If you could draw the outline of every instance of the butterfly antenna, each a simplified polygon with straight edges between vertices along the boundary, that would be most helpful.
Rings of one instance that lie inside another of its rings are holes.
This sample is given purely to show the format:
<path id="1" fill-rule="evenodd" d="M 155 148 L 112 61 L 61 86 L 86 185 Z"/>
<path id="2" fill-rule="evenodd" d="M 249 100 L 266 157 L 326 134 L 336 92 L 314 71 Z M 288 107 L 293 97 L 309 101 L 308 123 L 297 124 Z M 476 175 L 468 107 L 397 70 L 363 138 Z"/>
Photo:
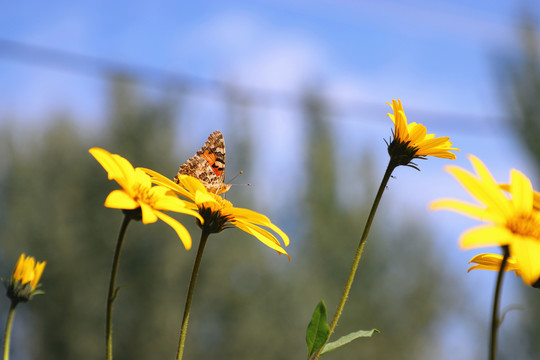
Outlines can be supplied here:
<path id="1" fill-rule="evenodd" d="M 229 181 L 229 185 L 236 185 L 251 186 L 251 184 L 230 184 L 230 182 L 231 182 L 244 173 L 242 172 L 244 171 L 241 171 Z"/>

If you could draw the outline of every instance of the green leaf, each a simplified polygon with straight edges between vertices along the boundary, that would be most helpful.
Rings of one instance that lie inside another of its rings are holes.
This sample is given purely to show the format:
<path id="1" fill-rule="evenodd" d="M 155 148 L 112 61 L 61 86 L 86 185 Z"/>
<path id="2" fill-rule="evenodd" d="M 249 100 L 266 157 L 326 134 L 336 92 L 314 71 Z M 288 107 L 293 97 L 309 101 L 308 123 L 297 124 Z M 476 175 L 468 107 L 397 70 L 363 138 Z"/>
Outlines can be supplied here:
<path id="1" fill-rule="evenodd" d="M 306 335 L 306 341 L 308 348 L 308 358 L 321 348 L 326 342 L 329 336 L 330 330 L 326 320 L 326 307 L 322 299 L 317 306 L 314 311 L 310 322 L 307 328 Z"/>
<path id="2" fill-rule="evenodd" d="M 367 330 L 360 330 L 349 334 L 342 337 L 335 341 L 328 343 L 325 347 L 321 354 L 322 355 L 338 348 L 349 343 L 354 340 L 361 337 L 371 337 L 375 332 L 379 333 L 380 331 L 376 329 L 365 331 Z"/>

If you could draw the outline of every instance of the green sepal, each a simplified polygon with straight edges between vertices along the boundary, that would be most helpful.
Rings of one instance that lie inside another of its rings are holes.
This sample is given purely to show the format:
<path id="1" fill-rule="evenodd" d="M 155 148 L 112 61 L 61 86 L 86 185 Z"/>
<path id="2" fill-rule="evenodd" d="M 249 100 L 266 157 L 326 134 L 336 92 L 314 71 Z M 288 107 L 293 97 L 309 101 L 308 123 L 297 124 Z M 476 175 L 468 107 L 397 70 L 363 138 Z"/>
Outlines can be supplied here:
<path id="1" fill-rule="evenodd" d="M 363 337 L 371 337 L 375 333 L 379 333 L 380 331 L 376 329 L 370 330 L 360 330 L 349 334 L 342 337 L 335 341 L 331 342 L 326 345 L 321 353 L 321 355 L 325 354 L 347 344 L 351 342 L 356 339 Z"/>
<path id="2" fill-rule="evenodd" d="M 311 320 L 307 328 L 306 335 L 306 341 L 308 349 L 308 359 L 323 346 L 326 342 L 329 336 L 330 330 L 329 326 L 326 320 L 326 307 L 323 301 L 321 300 L 314 310 Z"/>

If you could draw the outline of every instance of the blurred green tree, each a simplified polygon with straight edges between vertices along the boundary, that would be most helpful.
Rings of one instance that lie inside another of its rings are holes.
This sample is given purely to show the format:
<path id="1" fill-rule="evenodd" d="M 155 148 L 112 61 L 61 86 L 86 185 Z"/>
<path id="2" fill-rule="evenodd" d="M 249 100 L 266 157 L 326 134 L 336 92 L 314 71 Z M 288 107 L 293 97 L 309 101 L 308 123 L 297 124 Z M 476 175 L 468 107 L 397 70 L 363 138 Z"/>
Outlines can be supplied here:
<path id="1" fill-rule="evenodd" d="M 499 89 L 503 105 L 508 115 L 509 124 L 514 130 L 537 167 L 540 165 L 540 53 L 537 21 L 531 17 L 530 12 L 526 12 L 520 22 L 517 47 L 517 51 L 499 56 L 496 62 L 496 73 L 500 84 Z M 522 289 L 525 306 L 522 316 L 510 312 L 509 316 L 520 316 L 520 321 L 518 333 L 510 329 L 506 332 L 507 336 L 501 336 L 501 351 L 506 353 L 508 357 L 516 357 L 516 352 L 521 352 L 517 357 L 527 359 L 537 359 L 540 353 L 540 344 L 537 340 L 540 336 L 540 324 L 537 320 L 540 316 L 540 294 L 536 288 L 518 287 Z M 537 180 L 533 187 L 538 191 L 540 185 Z M 508 342 L 509 346 L 504 346 L 504 341 Z M 534 175 L 530 178 L 534 183 Z M 501 327 L 502 332 L 506 327 Z"/>
<path id="2" fill-rule="evenodd" d="M 27 344 L 27 349 L 13 344 L 13 358 L 23 357 L 27 352 L 40 359 L 96 359 L 104 356 L 104 314 L 108 279 L 116 237 L 122 218 L 122 212 L 102 207 L 105 196 L 118 185 L 106 180 L 106 173 L 88 153 L 89 147 L 98 146 L 127 157 L 135 166 L 149 167 L 173 178 L 180 164 L 198 149 L 183 149 L 184 157 L 173 156 L 177 98 L 167 96 L 150 101 L 129 79 L 118 77 L 111 85 L 108 120 L 99 133 L 89 132 L 66 116 L 58 116 L 41 134 L 28 132 L 17 136 L 17 129 L 3 131 L 0 171 L 0 235 L 3 252 L 1 270 L 6 275 L 22 251 L 48 263 L 42 280 L 46 293 L 17 314 L 14 339 L 23 332 L 36 341 Z M 314 307 L 321 298 L 326 301 L 331 317 L 337 304 L 375 189 L 370 153 L 362 159 L 347 159 L 347 174 L 338 171 L 336 147 L 329 121 L 332 117 L 323 98 L 309 92 L 301 109 L 307 134 L 305 149 L 306 181 L 288 210 L 253 208 L 267 215 L 291 236 L 291 263 L 241 231 L 233 229 L 210 237 L 195 292 L 185 352 L 185 359 L 285 359 L 306 357 L 304 334 Z M 438 355 L 433 328 L 438 326 L 442 310 L 452 297 L 441 291 L 441 284 L 449 284 L 433 254 L 430 236 L 419 220 L 403 211 L 399 219 L 386 213 L 392 200 L 391 194 L 385 194 L 336 337 L 355 330 L 377 327 L 383 332 L 372 339 L 361 340 L 324 357 L 331 359 L 381 358 L 388 359 L 430 359 Z M 166 359 L 174 357 L 194 251 L 186 251 L 168 226 L 159 222 L 148 226 L 137 223 L 130 225 L 120 264 L 118 284 L 121 288 L 114 309 L 113 335 L 115 357 L 122 359 Z M 252 168 L 255 161 L 250 124 L 254 123 L 249 104 L 234 106 L 228 105 L 228 175 L 234 175 L 235 170 Z M 342 205 L 338 196 L 349 189 L 338 188 L 337 178 L 347 176 L 347 187 L 366 188 L 354 207 Z M 234 188 L 226 195 L 236 206 L 252 208 L 256 186 L 249 188 Z M 186 216 L 183 223 L 189 228 L 196 246 L 200 234 L 192 218 Z M 7 297 L 0 305 L 7 309 Z"/>
<path id="3" fill-rule="evenodd" d="M 105 170 L 88 154 L 89 147 L 97 145 L 124 156 L 137 166 L 174 170 L 178 165 L 171 160 L 173 125 L 171 98 L 150 103 L 137 94 L 135 84 L 119 78 L 112 82 L 111 91 L 110 119 L 98 137 L 89 135 L 66 116 L 55 116 L 42 134 L 28 131 L 2 154 L 8 158 L 1 177 L 2 213 L 0 232 L 6 259 L 16 259 L 17 253 L 26 252 L 48 262 L 43 283 L 46 294 L 32 303 L 33 321 L 28 323 L 15 322 L 20 328 L 32 325 L 32 334 L 39 341 L 31 346 L 34 357 L 42 359 L 96 359 L 104 356 L 104 314 L 107 286 L 115 241 L 122 218 L 121 211 L 103 208 L 104 197 L 118 185 L 107 181 Z M 114 319 L 114 338 L 115 352 L 122 358 L 165 358 L 174 356 L 176 336 L 161 325 L 173 316 L 160 308 L 164 302 L 174 303 L 182 301 L 178 284 L 184 280 L 183 263 L 189 268 L 189 258 L 179 241 L 167 226 L 158 222 L 150 226 L 132 225 L 128 231 L 128 238 L 121 261 L 118 283 L 122 286 L 115 308 Z M 15 359 L 18 350 L 14 345 L 13 354 Z"/>

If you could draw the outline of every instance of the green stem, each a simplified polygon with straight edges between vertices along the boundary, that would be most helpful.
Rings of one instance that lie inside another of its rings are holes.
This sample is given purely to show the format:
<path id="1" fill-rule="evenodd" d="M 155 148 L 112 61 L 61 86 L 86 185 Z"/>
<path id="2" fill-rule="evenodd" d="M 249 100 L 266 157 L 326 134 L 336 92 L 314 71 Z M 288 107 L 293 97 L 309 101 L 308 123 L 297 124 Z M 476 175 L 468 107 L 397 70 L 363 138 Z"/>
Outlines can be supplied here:
<path id="1" fill-rule="evenodd" d="M 18 303 L 18 302 L 12 300 L 11 303 L 10 308 L 6 322 L 5 332 L 4 339 L 4 354 L 3 358 L 4 360 L 8 360 L 9 358 L 9 352 L 12 324 L 15 312 L 15 309 Z"/>
<path id="2" fill-rule="evenodd" d="M 363 250 L 365 244 L 378 206 L 388 182 L 394 169 L 399 165 L 391 158 L 384 175 L 379 188 L 370 212 L 361 238 L 353 260 L 353 263 L 344 289 L 341 298 L 340 302 L 337 308 L 330 326 L 330 331 L 327 340 L 323 346 L 314 354 L 313 359 L 314 360 L 318 359 L 321 353 L 336 327 L 343 310 L 350 291 Z"/>
<path id="3" fill-rule="evenodd" d="M 198 273 L 206 243 L 210 234 L 203 228 L 200 241 L 196 257 L 193 268 L 190 282 L 187 296 L 185 306 L 178 348 L 177 353 L 177 360 L 182 359 L 186 335 L 187 331 L 188 321 L 190 313 L 190 309 L 193 295 Z"/>
<path id="4" fill-rule="evenodd" d="M 494 296 L 492 312 L 491 325 L 490 343 L 489 354 L 489 360 L 496 360 L 496 354 L 497 340 L 498 328 L 500 324 L 499 314 L 499 305 L 503 279 L 504 271 L 507 261 L 509 257 L 509 251 L 508 246 L 503 246 L 503 252 L 504 252 L 497 278 Z"/>
<path id="5" fill-rule="evenodd" d="M 112 307 L 117 294 L 117 290 L 115 284 L 118 271 L 119 259 L 127 228 L 132 216 L 125 214 L 118 237 L 115 251 L 113 261 L 110 280 L 107 300 L 106 319 L 106 356 L 107 360 L 112 360 L 113 356 L 112 351 Z"/>

